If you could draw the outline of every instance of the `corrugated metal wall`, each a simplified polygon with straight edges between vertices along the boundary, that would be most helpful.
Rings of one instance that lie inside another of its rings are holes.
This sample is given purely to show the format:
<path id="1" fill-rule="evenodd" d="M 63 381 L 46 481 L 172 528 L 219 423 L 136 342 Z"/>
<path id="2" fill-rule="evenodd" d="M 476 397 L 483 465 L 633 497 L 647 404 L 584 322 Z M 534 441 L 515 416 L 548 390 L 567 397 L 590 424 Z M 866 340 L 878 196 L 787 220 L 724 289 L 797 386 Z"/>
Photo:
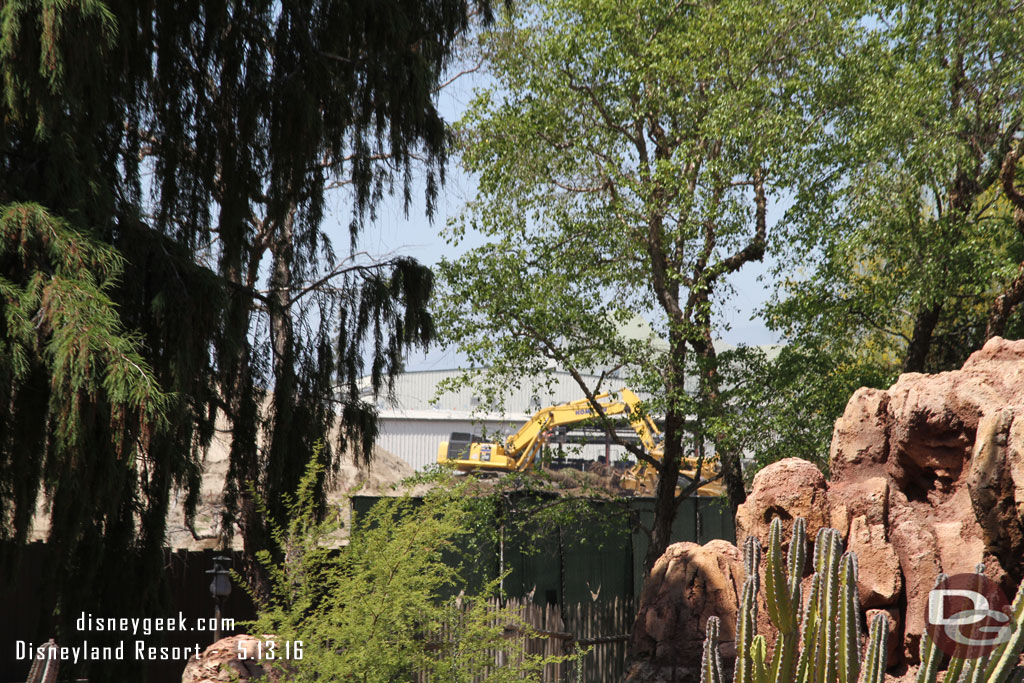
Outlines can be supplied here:
<path id="1" fill-rule="evenodd" d="M 442 381 L 460 375 L 460 370 L 408 372 L 396 378 L 395 391 L 396 405 L 380 405 L 380 434 L 377 445 L 403 459 L 416 469 L 421 470 L 436 462 L 437 447 L 455 431 L 492 435 L 495 441 L 515 432 L 538 408 L 579 400 L 583 395 L 574 379 L 566 373 L 557 373 L 549 390 L 536 390 L 528 380 L 508 393 L 504 403 L 496 412 L 483 412 L 480 398 L 468 387 L 452 393 L 438 394 L 438 386 Z M 604 455 L 614 462 L 626 453 L 621 447 L 602 443 L 595 444 L 551 443 L 554 453 L 567 458 L 578 458 L 595 461 Z M 622 388 L 613 380 L 610 384 L 606 379 L 605 386 L 614 389 Z M 587 377 L 596 383 L 598 377 Z"/>
<path id="2" fill-rule="evenodd" d="M 382 411 L 379 436 L 377 442 L 378 447 L 397 455 L 419 471 L 435 463 L 438 446 L 443 441 L 447 440 L 452 432 L 467 432 L 487 435 L 497 441 L 517 430 L 528 417 L 525 413 L 520 419 L 513 421 L 485 420 L 475 422 L 467 417 L 460 418 L 451 414 L 433 419 L 426 419 L 419 417 L 408 417 L 397 411 Z M 565 458 L 578 458 L 593 460 L 609 454 L 613 462 L 626 452 L 621 447 L 613 445 L 594 444 L 550 443 L 554 455 L 560 448 Z"/>
<path id="3" fill-rule="evenodd" d="M 557 372 L 552 375 L 553 382 L 550 387 L 534 387 L 535 381 L 527 378 L 517 387 L 508 387 L 505 393 L 504 402 L 501 406 L 481 406 L 482 397 L 467 387 L 451 393 L 438 393 L 438 386 L 444 380 L 454 378 L 464 374 L 462 369 L 408 372 L 397 377 L 395 383 L 395 397 L 397 405 L 389 406 L 382 403 L 379 407 L 383 409 L 394 408 L 406 411 L 429 410 L 472 412 L 480 408 L 489 408 L 498 413 L 513 414 L 524 413 L 531 414 L 541 407 L 573 401 L 584 397 L 580 387 L 568 373 Z M 621 380 L 606 378 L 602 386 L 606 390 L 619 390 L 623 385 Z M 585 379 L 593 386 L 597 384 L 598 376 L 585 375 Z"/>

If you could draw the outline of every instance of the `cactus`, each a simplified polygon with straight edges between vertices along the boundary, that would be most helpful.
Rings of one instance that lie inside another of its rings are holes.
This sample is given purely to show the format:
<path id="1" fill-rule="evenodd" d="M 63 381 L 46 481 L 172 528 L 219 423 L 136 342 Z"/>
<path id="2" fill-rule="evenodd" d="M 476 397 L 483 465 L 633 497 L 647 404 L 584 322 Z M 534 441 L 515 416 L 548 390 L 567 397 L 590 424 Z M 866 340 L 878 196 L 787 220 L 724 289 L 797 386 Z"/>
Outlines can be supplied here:
<path id="1" fill-rule="evenodd" d="M 796 518 L 785 568 L 782 563 L 782 523 L 777 517 L 771 524 L 764 571 L 765 600 L 770 621 L 779 630 L 772 659 L 768 663 L 766 638 L 756 632 L 761 547 L 756 539 L 750 536 L 744 544 L 744 567 L 746 575 L 736 629 L 737 658 L 734 670 L 734 683 L 883 683 L 886 664 L 888 618 L 884 612 L 872 619 L 865 656 L 860 655 L 860 609 L 856 591 L 857 565 L 855 553 L 844 552 L 838 531 L 822 528 L 815 541 L 814 571 L 806 607 L 802 609 L 801 580 L 806 558 L 806 523 Z M 985 657 L 969 659 L 953 655 L 945 672 L 944 683 L 1024 683 L 1024 671 L 1015 666 L 1024 648 L 1024 582 L 1012 601 L 1011 638 Z M 722 683 L 723 677 L 718 649 L 719 621 L 714 616 L 708 620 L 702 667 L 701 683 Z M 920 649 L 921 664 L 915 683 L 936 683 L 943 654 L 927 634 L 923 636 Z M 937 583 L 946 577 L 940 574 Z"/>
<path id="2" fill-rule="evenodd" d="M 882 683 L 884 678 L 887 626 L 887 617 L 882 613 L 872 624 L 867 653 L 863 668 L 859 650 L 859 606 L 856 590 L 857 561 L 852 553 L 843 553 L 839 532 L 829 529 L 820 532 L 815 544 L 815 570 L 806 609 L 802 610 L 801 578 L 806 560 L 806 525 L 803 519 L 795 520 L 787 561 L 783 567 L 781 521 L 775 518 L 771 526 L 765 566 L 765 596 L 769 619 L 779 631 L 772 659 L 767 662 L 767 644 L 764 636 L 755 634 L 760 546 L 756 539 L 748 538 L 744 546 L 745 580 L 736 630 L 737 656 L 733 683 L 809 683 L 838 681 L 842 683 Z M 722 676 L 717 647 L 719 622 L 713 617 L 708 623 L 702 666 L 702 683 L 718 683 Z"/>

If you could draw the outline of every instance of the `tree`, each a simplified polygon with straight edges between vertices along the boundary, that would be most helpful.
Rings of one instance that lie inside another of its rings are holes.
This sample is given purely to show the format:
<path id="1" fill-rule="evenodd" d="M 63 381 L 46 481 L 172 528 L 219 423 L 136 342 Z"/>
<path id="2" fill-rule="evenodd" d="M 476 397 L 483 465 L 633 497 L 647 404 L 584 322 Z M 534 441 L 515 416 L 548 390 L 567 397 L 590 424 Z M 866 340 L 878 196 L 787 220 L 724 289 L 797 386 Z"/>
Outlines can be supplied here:
<path id="1" fill-rule="evenodd" d="M 636 447 L 624 446 L 659 471 L 655 522 L 647 565 L 651 566 L 669 543 L 681 455 L 689 448 L 702 453 L 705 436 L 713 440 L 733 507 L 745 499 L 739 457 L 725 405 L 714 343 L 715 309 L 729 293 L 729 276 L 762 256 L 769 239 L 768 205 L 796 171 L 785 151 L 812 141 L 820 125 L 806 95 L 812 76 L 824 70 L 845 27 L 840 9 L 786 2 L 763 5 L 728 0 L 685 4 L 648 1 L 552 0 L 519 7 L 482 42 L 495 85 L 477 95 L 462 125 L 463 162 L 479 176 L 479 194 L 453 233 L 455 240 L 467 229 L 480 230 L 491 242 L 440 268 L 445 287 L 438 327 L 479 366 L 488 367 L 485 383 L 498 388 L 556 366 L 572 373 L 588 398 L 612 381 L 650 392 L 649 413 L 665 415 L 664 459 L 658 462 Z M 647 338 L 621 334 L 621 327 L 638 316 L 651 322 L 656 334 L 667 340 L 667 350 Z M 598 370 L 600 387 L 588 383 L 583 375 Z"/>
<path id="2" fill-rule="evenodd" d="M 847 398 L 860 386 L 887 387 L 901 372 L 936 372 L 957 368 L 992 335 L 1024 335 L 1024 320 L 1019 311 L 1024 235 L 1014 217 L 1013 191 L 1024 117 L 1024 80 L 1021 75 L 1020 10 L 997 3 L 943 2 L 868 7 L 861 37 L 844 55 L 836 81 L 842 86 L 819 96 L 833 99 L 837 115 L 827 137 L 812 153 L 817 171 L 806 174 L 787 222 L 787 239 L 776 241 L 779 291 L 766 316 L 790 347 L 768 373 L 770 387 L 750 408 L 751 430 L 771 435 L 752 444 L 762 463 L 782 456 L 775 444 L 797 443 L 824 465 L 833 422 L 841 415 Z M 810 420 L 794 420 L 790 407 L 797 399 Z"/>
<path id="3" fill-rule="evenodd" d="M 894 358 L 904 372 L 938 371 L 957 367 L 990 336 L 1020 330 L 1019 315 L 1015 317 L 1024 245 L 1010 217 L 1011 188 L 1004 181 L 1015 174 L 1024 118 L 1024 80 L 1018 67 L 1023 56 L 1019 32 L 1020 10 L 996 2 L 967 3 L 943 1 L 875 8 L 864 25 L 872 27 L 843 61 L 843 111 L 818 155 L 820 172 L 809 176 L 801 191 L 825 200 L 800 202 L 792 215 L 795 232 L 784 260 L 812 265 L 810 275 L 791 279 L 772 315 L 790 339 L 808 341 L 819 335 L 842 347 L 869 341 Z"/>
<path id="4" fill-rule="evenodd" d="M 218 413 L 226 415 L 233 435 L 224 535 L 238 522 L 248 552 L 266 547 L 268 539 L 250 491 L 255 490 L 280 514 L 281 492 L 295 489 L 312 443 L 341 422 L 340 436 L 321 452 L 326 471 L 348 447 L 368 458 L 375 431 L 375 410 L 360 399 L 357 380 L 366 370 L 374 392 L 385 391 L 409 346 L 427 343 L 434 332 L 426 304 L 433 286 L 429 271 L 410 259 L 368 260 L 356 252 L 359 230 L 385 194 L 399 191 L 408 204 L 414 170 L 425 169 L 429 212 L 448 156 L 448 133 L 435 105 L 436 88 L 473 11 L 489 17 L 487 0 L 477 2 L 223 3 L 5 2 L 0 25 L 0 121 L 0 202 L 5 240 L 0 248 L 5 379 L 0 434 L 0 529 L 17 541 L 24 538 L 41 484 L 51 508 L 50 549 L 63 635 L 76 610 L 103 608 L 124 615 L 143 613 L 157 599 L 162 556 L 166 512 L 175 486 L 186 491 L 190 512 L 198 496 L 199 460 Z M 351 244 L 339 254 L 322 230 L 329 192 L 341 189 L 351 200 Z M 70 286 L 75 298 L 52 298 Z"/>

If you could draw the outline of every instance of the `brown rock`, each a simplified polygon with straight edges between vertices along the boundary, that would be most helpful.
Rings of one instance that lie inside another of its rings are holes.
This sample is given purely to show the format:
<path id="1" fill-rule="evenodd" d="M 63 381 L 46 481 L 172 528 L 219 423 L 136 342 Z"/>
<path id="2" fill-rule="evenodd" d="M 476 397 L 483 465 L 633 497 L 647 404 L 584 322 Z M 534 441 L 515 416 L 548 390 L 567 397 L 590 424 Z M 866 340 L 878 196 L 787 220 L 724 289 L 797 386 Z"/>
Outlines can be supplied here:
<path id="1" fill-rule="evenodd" d="M 1009 430 L 1007 442 L 1007 464 L 1014 492 L 1014 499 L 1016 504 L 1018 517 L 1024 520 L 1024 411 L 1018 411 L 1017 416 L 1012 423 Z"/>
<path id="2" fill-rule="evenodd" d="M 672 544 L 656 563 L 642 593 L 631 642 L 631 654 L 662 666 L 678 664 L 688 666 L 700 661 L 706 623 L 709 616 L 718 616 L 721 621 L 722 658 L 727 659 L 736 656 L 733 644 L 740 590 L 744 579 L 741 550 L 727 541 L 713 540 L 703 546 L 687 542 Z"/>
<path id="3" fill-rule="evenodd" d="M 1024 340 L 1007 340 L 1000 337 L 994 337 L 986 342 L 982 349 L 971 354 L 963 366 L 963 370 L 981 370 L 982 372 L 993 371 L 999 374 L 1008 383 L 1016 383 L 1019 387 L 1024 381 Z"/>
<path id="4" fill-rule="evenodd" d="M 830 519 L 830 527 L 838 531 L 843 538 L 848 537 L 850 525 L 850 514 L 849 510 L 845 504 L 837 500 L 830 495 L 829 497 Z"/>
<path id="5" fill-rule="evenodd" d="M 207 647 L 200 656 L 191 658 L 186 666 L 182 675 L 182 683 L 224 683 L 257 679 L 265 675 L 271 683 L 283 680 L 280 674 L 272 667 L 265 670 L 256 656 L 257 651 L 262 651 L 262 642 L 270 636 L 256 637 L 242 634 L 224 638 Z M 240 652 L 247 653 L 243 660 L 238 657 Z"/>
<path id="6" fill-rule="evenodd" d="M 787 459 L 765 469 L 756 476 L 750 496 L 737 512 L 736 525 L 738 541 L 753 536 L 765 545 L 772 518 L 778 515 L 785 524 L 784 541 L 789 542 L 793 517 L 805 517 L 811 540 L 827 524 L 839 529 L 859 558 L 859 596 L 866 609 L 885 608 L 894 618 L 889 654 L 890 672 L 912 681 L 927 610 L 927 596 L 940 572 L 951 574 L 972 572 L 982 563 L 985 574 L 1011 595 L 1024 577 L 1024 342 L 994 338 L 968 359 L 961 370 L 932 375 L 904 374 L 887 392 L 863 388 L 855 393 L 835 427 L 830 451 L 832 482 L 826 482 L 812 465 Z M 762 599 L 758 630 L 772 633 Z M 695 619 L 693 642 L 699 642 L 700 619 Z M 734 631 L 734 610 L 722 625 Z M 742 584 L 742 570 L 737 567 L 734 573 L 736 588 Z M 663 631 L 658 642 L 672 642 L 671 632 Z"/>
<path id="7" fill-rule="evenodd" d="M 883 475 L 861 479 L 854 478 L 830 484 L 828 490 L 828 498 L 832 513 L 832 527 L 838 530 L 845 538 L 849 531 L 849 522 L 852 518 L 863 516 L 869 525 L 881 525 L 887 530 L 889 518 L 889 479 Z M 837 510 L 845 510 L 847 518 L 843 519 L 837 515 Z"/>
<path id="8" fill-rule="evenodd" d="M 912 500 L 927 500 L 933 505 L 941 504 L 942 496 L 952 492 L 952 483 L 959 478 L 964 464 L 969 456 L 978 416 L 973 414 L 962 416 L 953 411 L 952 404 L 958 379 L 955 373 L 943 373 L 933 376 L 910 374 L 901 376 L 896 384 L 889 389 L 891 420 L 889 435 L 890 456 L 886 464 L 888 474 L 895 484 Z"/>
<path id="9" fill-rule="evenodd" d="M 875 469 L 886 461 L 888 456 L 888 409 L 889 397 L 886 392 L 868 388 L 861 388 L 856 391 L 847 406 L 843 415 L 835 424 L 830 451 L 831 473 L 838 480 L 848 468 L 855 468 L 861 473 Z"/>
<path id="10" fill-rule="evenodd" d="M 793 519 L 803 517 L 807 523 L 807 537 L 812 543 L 820 529 L 829 526 L 830 516 L 826 481 L 821 472 L 812 464 L 796 458 L 788 458 L 764 467 L 754 478 L 752 490 L 745 503 L 739 506 L 736 515 L 736 528 L 737 542 L 740 546 L 748 536 L 757 536 L 763 548 L 767 546 L 771 521 L 777 516 L 783 522 L 783 541 L 787 548 L 791 535 Z"/>
<path id="11" fill-rule="evenodd" d="M 902 590 L 902 579 L 899 560 L 893 547 L 885 538 L 885 528 L 880 524 L 869 524 L 865 516 L 853 518 L 851 525 L 847 548 L 856 553 L 858 570 L 858 593 L 862 609 L 894 605 Z"/>
<path id="12" fill-rule="evenodd" d="M 941 566 L 943 573 L 951 575 L 959 573 L 974 573 L 978 564 L 985 562 L 985 547 L 980 535 L 980 530 L 976 524 L 969 524 L 972 520 L 962 519 L 934 523 L 933 528 Z M 968 498 L 965 491 L 954 498 Z M 971 530 L 965 532 L 965 527 Z"/>
<path id="13" fill-rule="evenodd" d="M 1000 559 L 1003 565 L 1019 579 L 1021 574 L 1019 568 L 1015 573 L 1013 567 L 1024 555 L 1024 519 L 1019 515 L 1015 499 L 1015 486 L 1007 460 L 1007 447 L 1011 423 L 1015 421 L 1014 412 L 1010 407 L 999 410 L 992 410 L 981 419 L 966 481 L 975 516 L 981 528 L 985 547 Z"/>
<path id="14" fill-rule="evenodd" d="M 916 662 L 918 654 L 917 645 L 922 635 L 925 631 L 928 594 L 934 586 L 941 569 L 939 555 L 934 533 L 931 528 L 914 519 L 907 519 L 893 525 L 892 530 L 892 538 L 903 574 L 906 599 L 906 610 L 904 620 L 904 642 L 905 654 L 908 661 Z"/>

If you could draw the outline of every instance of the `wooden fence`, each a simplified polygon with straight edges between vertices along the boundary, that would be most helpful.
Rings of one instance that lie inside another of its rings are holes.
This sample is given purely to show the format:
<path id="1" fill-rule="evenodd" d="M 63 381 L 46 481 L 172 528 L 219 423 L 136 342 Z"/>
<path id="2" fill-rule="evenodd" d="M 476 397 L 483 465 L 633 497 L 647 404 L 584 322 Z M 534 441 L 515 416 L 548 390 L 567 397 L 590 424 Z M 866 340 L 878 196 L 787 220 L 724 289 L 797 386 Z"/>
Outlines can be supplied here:
<path id="1" fill-rule="evenodd" d="M 563 607 L 555 604 L 538 605 L 528 598 L 507 600 L 503 607 L 495 597 L 489 601 L 489 609 L 496 615 L 492 625 L 504 627 L 504 634 L 512 643 L 510 648 L 490 652 L 495 669 L 510 664 L 508 657 L 519 658 L 532 655 L 548 657 L 571 655 L 579 651 L 586 652 L 577 662 L 548 663 L 542 676 L 543 682 L 602 683 L 624 679 L 626 652 L 634 615 L 631 600 L 616 598 L 609 601 L 577 603 Z M 513 623 L 503 615 L 502 610 L 517 615 L 520 623 L 529 628 L 529 633 Z M 460 626 L 453 624 L 437 635 L 443 640 L 455 637 L 451 630 Z M 429 676 L 421 675 L 417 683 L 430 683 Z M 474 680 L 486 681 L 488 675 L 484 672 Z"/>

